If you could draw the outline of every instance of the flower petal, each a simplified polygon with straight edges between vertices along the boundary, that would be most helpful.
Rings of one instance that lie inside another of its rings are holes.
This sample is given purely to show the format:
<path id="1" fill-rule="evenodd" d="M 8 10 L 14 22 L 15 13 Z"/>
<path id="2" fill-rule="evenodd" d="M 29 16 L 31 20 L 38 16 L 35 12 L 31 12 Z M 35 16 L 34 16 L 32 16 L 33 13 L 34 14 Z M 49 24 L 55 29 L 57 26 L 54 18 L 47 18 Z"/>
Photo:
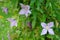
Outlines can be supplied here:
<path id="1" fill-rule="evenodd" d="M 53 29 L 50 29 L 48 30 L 49 34 L 54 35 L 54 33 Z"/>
<path id="2" fill-rule="evenodd" d="M 22 15 L 25 14 L 26 16 L 27 17 L 30 11 L 29 10 L 21 9 L 22 10 L 18 13 Z"/>
<path id="3" fill-rule="evenodd" d="M 10 24 L 11 27 L 16 26 L 17 26 L 17 23 L 18 22 L 15 21 L 11 22 L 11 26 Z"/>
<path id="4" fill-rule="evenodd" d="M 19 13 L 20 14 L 22 15 L 26 13 L 26 10 L 25 9 L 21 9 Z"/>
<path id="5" fill-rule="evenodd" d="M 28 12 L 29 13 L 31 14 L 31 11 L 29 9 Z"/>
<path id="6" fill-rule="evenodd" d="M 21 8 L 23 8 L 24 10 L 25 6 L 25 5 L 21 3 L 20 2 Z"/>
<path id="7" fill-rule="evenodd" d="M 46 26 L 46 23 L 42 22 L 41 25 L 43 28 L 46 28 L 47 24 Z"/>
<path id="8" fill-rule="evenodd" d="M 6 19 L 10 22 L 10 26 L 13 27 L 13 26 L 17 26 L 17 22 L 18 21 L 14 20 L 14 18 L 8 18 Z"/>
<path id="9" fill-rule="evenodd" d="M 25 8 L 27 8 L 29 11 L 30 7 L 29 4 L 28 6 L 27 4 Z"/>
<path id="10" fill-rule="evenodd" d="M 54 24 L 55 23 L 52 22 L 48 23 L 48 27 L 50 27 L 50 28 L 54 26 Z"/>
<path id="11" fill-rule="evenodd" d="M 2 11 L 5 12 L 6 15 L 8 12 L 8 8 L 6 7 L 2 7 Z"/>
<path id="12" fill-rule="evenodd" d="M 7 18 L 7 20 L 11 22 L 15 20 L 12 18 Z"/>
<path id="13" fill-rule="evenodd" d="M 26 15 L 27 18 L 28 16 L 28 14 L 24 14 Z"/>
<path id="14" fill-rule="evenodd" d="M 47 30 L 45 29 L 43 29 L 41 33 L 41 35 L 43 35 L 47 34 Z"/>

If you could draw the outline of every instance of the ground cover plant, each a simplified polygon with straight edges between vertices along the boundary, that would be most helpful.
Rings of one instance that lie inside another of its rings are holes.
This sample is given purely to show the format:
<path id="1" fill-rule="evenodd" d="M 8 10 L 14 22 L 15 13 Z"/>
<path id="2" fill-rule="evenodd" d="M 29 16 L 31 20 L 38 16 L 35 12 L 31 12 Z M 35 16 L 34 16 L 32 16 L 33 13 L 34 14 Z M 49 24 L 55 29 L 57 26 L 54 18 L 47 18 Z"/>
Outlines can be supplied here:
<path id="1" fill-rule="evenodd" d="M 0 40 L 60 40 L 60 0 L 0 0 Z"/>

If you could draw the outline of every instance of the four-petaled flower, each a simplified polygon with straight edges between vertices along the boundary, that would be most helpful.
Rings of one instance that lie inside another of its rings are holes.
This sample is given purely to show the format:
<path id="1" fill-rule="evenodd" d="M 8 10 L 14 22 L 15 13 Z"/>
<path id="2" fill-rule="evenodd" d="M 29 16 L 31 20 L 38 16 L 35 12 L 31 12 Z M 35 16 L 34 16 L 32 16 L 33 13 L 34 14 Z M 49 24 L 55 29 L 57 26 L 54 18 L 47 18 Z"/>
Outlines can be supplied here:
<path id="1" fill-rule="evenodd" d="M 17 28 L 17 21 L 13 18 L 9 18 L 7 19 L 10 23 L 10 25 L 11 27 L 16 26 Z"/>
<path id="2" fill-rule="evenodd" d="M 47 34 L 47 30 L 49 33 L 49 34 L 54 35 L 54 33 L 53 29 L 50 28 L 54 26 L 54 24 L 55 23 L 51 22 L 47 24 L 43 22 L 42 21 L 41 26 L 43 27 L 43 31 L 42 29 L 41 35 L 43 35 Z"/>
<path id="3" fill-rule="evenodd" d="M 26 15 L 26 18 L 30 12 L 31 13 L 30 9 L 29 11 L 30 7 L 29 5 L 25 5 L 21 3 L 20 4 L 22 9 L 20 10 L 19 14 L 24 15 L 22 14 Z"/>

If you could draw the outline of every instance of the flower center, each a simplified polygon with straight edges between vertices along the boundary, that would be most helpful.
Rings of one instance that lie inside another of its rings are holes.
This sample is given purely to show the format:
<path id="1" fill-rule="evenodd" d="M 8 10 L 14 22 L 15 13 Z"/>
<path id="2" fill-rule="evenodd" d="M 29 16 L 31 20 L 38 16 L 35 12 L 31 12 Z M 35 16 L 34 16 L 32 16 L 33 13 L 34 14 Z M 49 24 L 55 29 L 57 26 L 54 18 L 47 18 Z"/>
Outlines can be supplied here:
<path id="1" fill-rule="evenodd" d="M 47 25 L 46 27 L 47 31 L 49 28 Z"/>

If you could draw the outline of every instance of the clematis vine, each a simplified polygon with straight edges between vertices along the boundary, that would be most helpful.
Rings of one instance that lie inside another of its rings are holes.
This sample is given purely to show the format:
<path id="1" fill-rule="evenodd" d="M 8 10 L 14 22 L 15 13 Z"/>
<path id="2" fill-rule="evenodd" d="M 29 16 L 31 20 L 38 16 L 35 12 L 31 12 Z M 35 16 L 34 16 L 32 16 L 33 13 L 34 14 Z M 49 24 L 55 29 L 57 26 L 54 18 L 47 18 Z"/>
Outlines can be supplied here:
<path id="1" fill-rule="evenodd" d="M 29 11 L 30 7 L 29 5 L 25 5 L 21 3 L 20 4 L 22 9 L 20 10 L 19 14 L 22 15 L 23 15 L 23 14 L 27 17 L 30 12 L 31 15 L 31 13 L 30 9 Z"/>
<path id="2" fill-rule="evenodd" d="M 9 18 L 7 19 L 10 23 L 10 25 L 11 27 L 16 26 L 17 28 L 17 21 L 13 18 Z"/>
<path id="3" fill-rule="evenodd" d="M 7 15 L 8 11 L 8 8 L 6 7 L 2 7 L 2 11 L 6 13 Z"/>
<path id="4" fill-rule="evenodd" d="M 41 25 L 43 28 L 42 33 L 41 31 L 41 35 L 43 35 L 47 34 L 47 30 L 49 33 L 49 34 L 54 35 L 54 32 L 52 28 L 50 28 L 54 26 L 54 24 L 55 23 L 51 22 L 47 24 L 43 22 L 42 21 Z"/>

